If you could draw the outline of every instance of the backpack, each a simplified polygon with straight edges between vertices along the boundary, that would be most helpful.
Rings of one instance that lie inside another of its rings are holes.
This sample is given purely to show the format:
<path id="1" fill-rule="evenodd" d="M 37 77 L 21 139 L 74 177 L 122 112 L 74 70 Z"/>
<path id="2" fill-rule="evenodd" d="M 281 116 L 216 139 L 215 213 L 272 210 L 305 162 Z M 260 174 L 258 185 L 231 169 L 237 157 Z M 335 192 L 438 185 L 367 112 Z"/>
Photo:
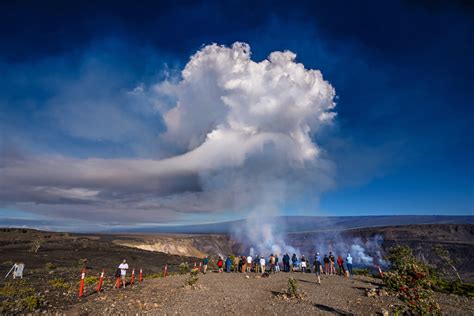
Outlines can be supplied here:
<path id="1" fill-rule="evenodd" d="M 116 270 L 115 277 L 120 277 L 121 275 L 121 269 L 119 268 Z"/>

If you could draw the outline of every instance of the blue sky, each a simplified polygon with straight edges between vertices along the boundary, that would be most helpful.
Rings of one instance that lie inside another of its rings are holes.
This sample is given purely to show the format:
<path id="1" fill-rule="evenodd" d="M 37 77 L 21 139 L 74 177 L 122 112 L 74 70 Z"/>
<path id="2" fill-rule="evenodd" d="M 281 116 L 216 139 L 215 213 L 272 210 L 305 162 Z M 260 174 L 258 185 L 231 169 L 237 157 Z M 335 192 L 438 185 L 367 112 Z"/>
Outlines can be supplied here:
<path id="1" fill-rule="evenodd" d="M 183 148 L 160 139 L 168 129 L 164 113 L 175 100 L 171 95 L 154 93 L 153 87 L 163 82 L 178 85 L 182 71 L 192 55 L 207 45 L 214 43 L 230 47 L 236 41 L 247 43 L 252 51 L 251 60 L 258 62 L 266 59 L 271 52 L 289 50 L 296 54 L 296 61 L 308 69 L 319 69 L 336 91 L 336 117 L 331 125 L 312 135 L 312 141 L 322 150 L 324 159 L 331 162 L 330 182 L 302 180 L 301 194 L 291 195 L 279 204 L 281 214 L 339 215 L 422 214 L 473 215 L 474 205 L 474 143 L 472 134 L 474 89 L 473 45 L 474 7 L 466 1 L 418 1 L 349 3 L 336 1 L 281 2 L 211 1 L 184 1 L 164 3 L 151 1 L 133 2 L 12 2 L 0 4 L 0 74 L 1 177 L 24 160 L 56 164 L 58 157 L 81 161 L 89 159 L 163 159 L 186 153 Z M 0 219 L 39 220 L 52 228 L 73 225 L 83 226 L 90 214 L 104 213 L 88 221 L 102 226 L 113 215 L 113 204 L 97 204 L 93 210 L 81 205 L 77 195 L 111 199 L 115 192 L 93 185 L 79 187 L 55 175 L 54 186 L 32 176 L 0 196 Z M 166 211 L 150 208 L 143 212 L 143 221 L 177 223 L 222 220 L 240 217 L 230 208 L 224 211 L 179 210 L 194 203 L 188 192 L 206 192 L 206 185 L 229 174 L 228 170 L 208 179 L 208 174 L 190 175 L 159 194 L 165 198 Z M 130 195 L 130 200 L 140 203 L 141 194 Z M 166 109 L 156 110 L 157 104 L 169 104 Z M 176 217 L 170 213 L 184 213 L 185 217 Z M 163 215 L 148 217 L 150 211 Z M 2 188 L 9 187 L 5 176 Z M 67 163 L 80 169 L 80 163 Z M 122 216 L 128 210 L 122 209 L 117 216 Z M 153 195 L 147 188 L 146 199 Z M 220 203 L 208 207 L 219 208 Z"/>

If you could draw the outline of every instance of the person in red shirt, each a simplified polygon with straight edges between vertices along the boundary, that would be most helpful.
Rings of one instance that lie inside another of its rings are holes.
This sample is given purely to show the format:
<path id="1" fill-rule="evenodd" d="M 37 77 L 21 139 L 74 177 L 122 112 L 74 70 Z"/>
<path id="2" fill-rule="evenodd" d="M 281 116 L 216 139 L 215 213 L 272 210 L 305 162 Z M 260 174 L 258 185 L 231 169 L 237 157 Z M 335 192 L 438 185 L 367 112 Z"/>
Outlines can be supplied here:
<path id="1" fill-rule="evenodd" d="M 345 275 L 345 269 L 343 264 L 343 260 L 341 256 L 339 254 L 337 261 L 337 262 L 339 269 L 339 274 L 341 275 Z"/>
<path id="2" fill-rule="evenodd" d="M 219 272 L 223 272 L 223 261 L 221 257 L 220 256 L 217 262 L 217 264 L 219 271 Z"/>

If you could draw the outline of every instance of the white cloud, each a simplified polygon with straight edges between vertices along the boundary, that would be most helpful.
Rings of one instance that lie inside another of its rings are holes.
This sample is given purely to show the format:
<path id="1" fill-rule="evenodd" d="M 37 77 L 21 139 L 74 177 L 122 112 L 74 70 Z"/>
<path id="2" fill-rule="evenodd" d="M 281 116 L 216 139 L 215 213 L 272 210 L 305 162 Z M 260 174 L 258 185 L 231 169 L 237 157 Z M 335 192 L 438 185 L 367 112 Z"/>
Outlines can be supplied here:
<path id="1" fill-rule="evenodd" d="M 45 156 L 3 161 L 0 168 L 4 181 L 0 186 L 0 200 L 3 204 L 38 203 L 29 210 L 44 212 L 54 203 L 54 212 L 60 215 L 61 209 L 74 208 L 78 210 L 73 216 L 82 217 L 87 214 L 100 220 L 115 212 L 139 212 L 142 217 L 136 221 L 178 219 L 187 213 L 206 213 L 242 210 L 249 211 L 262 205 L 261 196 L 275 196 L 276 205 L 309 192 L 316 196 L 333 186 L 333 167 L 330 161 L 323 159 L 320 148 L 312 141 L 312 137 L 322 126 L 331 122 L 335 115 L 333 111 L 335 91 L 318 70 L 307 69 L 295 61 L 296 55 L 290 52 L 272 52 L 268 59 L 260 62 L 251 61 L 250 46 L 236 42 L 231 48 L 214 44 L 204 47 L 192 57 L 182 72 L 182 80 L 177 82 L 163 81 L 148 90 L 139 84 L 130 94 L 163 99 L 169 97 L 177 102 L 172 108 L 161 107 L 167 130 L 161 137 L 181 154 L 160 160 L 146 159 L 77 159 L 58 156 Z M 87 124 L 87 118 L 78 123 Z M 81 128 L 81 132 L 94 133 Z M 91 214 L 94 209 L 99 214 Z"/>

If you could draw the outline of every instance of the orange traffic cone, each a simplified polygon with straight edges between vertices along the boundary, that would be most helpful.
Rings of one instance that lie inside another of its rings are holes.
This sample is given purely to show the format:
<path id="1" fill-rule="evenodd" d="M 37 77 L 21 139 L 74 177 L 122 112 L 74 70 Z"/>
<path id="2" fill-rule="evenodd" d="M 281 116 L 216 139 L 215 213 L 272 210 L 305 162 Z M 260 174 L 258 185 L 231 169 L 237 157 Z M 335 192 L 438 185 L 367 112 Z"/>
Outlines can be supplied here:
<path id="1" fill-rule="evenodd" d="M 97 288 L 96 292 L 97 291 L 99 293 L 101 289 L 101 286 L 103 282 L 104 274 L 104 269 L 103 269 L 100 276 L 99 282 Z"/>
<path id="2" fill-rule="evenodd" d="M 83 295 L 84 285 L 85 271 L 85 267 L 82 271 L 81 276 L 79 292 L 79 297 L 80 299 Z"/>

